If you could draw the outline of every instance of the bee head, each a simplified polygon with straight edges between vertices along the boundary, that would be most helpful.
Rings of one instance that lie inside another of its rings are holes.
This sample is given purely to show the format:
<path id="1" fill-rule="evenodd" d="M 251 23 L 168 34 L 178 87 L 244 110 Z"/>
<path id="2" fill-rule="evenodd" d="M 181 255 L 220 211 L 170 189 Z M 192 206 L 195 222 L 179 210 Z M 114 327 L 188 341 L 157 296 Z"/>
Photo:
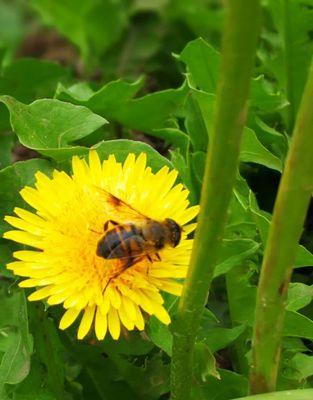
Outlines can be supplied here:
<path id="1" fill-rule="evenodd" d="M 182 229 L 173 219 L 167 218 L 165 220 L 165 224 L 167 227 L 169 231 L 169 235 L 168 240 L 169 244 L 173 247 L 176 247 L 179 243 L 181 239 L 181 235 Z"/>

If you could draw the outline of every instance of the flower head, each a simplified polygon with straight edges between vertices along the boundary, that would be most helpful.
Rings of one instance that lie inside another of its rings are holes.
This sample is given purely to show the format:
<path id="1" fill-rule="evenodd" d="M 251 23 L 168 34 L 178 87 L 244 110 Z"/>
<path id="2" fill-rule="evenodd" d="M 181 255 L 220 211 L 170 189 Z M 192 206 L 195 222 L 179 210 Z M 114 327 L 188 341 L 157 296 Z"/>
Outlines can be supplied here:
<path id="1" fill-rule="evenodd" d="M 181 284 L 176 280 L 185 277 L 193 242 L 186 235 L 193 229 L 195 224 L 185 225 L 197 215 L 198 206 L 189 207 L 188 192 L 181 183 L 174 185 L 178 173 L 165 167 L 154 174 L 146 164 L 146 155 L 142 153 L 136 160 L 134 154 L 129 154 L 123 165 L 112 155 L 101 164 L 96 150 L 91 150 L 89 156 L 89 165 L 85 160 L 74 157 L 72 161 L 73 174 L 70 176 L 62 171 L 54 170 L 52 179 L 37 171 L 35 187 L 24 187 L 20 193 L 24 200 L 37 211 L 30 212 L 20 208 L 14 208 L 15 216 L 6 216 L 6 222 L 18 229 L 5 232 L 4 237 L 37 249 L 16 251 L 13 256 L 18 260 L 6 265 L 14 274 L 27 278 L 18 284 L 25 288 L 36 287 L 35 291 L 27 298 L 31 301 L 45 299 L 49 305 L 62 304 L 66 310 L 60 322 L 60 329 L 66 329 L 82 314 L 78 330 L 78 339 L 84 338 L 93 325 L 98 339 L 103 339 L 108 331 L 115 340 L 119 338 L 122 324 L 127 330 L 143 330 L 145 322 L 143 312 L 155 316 L 165 324 L 170 324 L 170 318 L 163 305 L 162 290 L 179 296 L 181 292 Z M 167 218 L 174 219 L 183 229 L 181 240 L 177 247 L 166 246 L 159 251 L 159 258 L 154 257 L 150 260 L 144 256 L 128 268 L 123 268 L 122 260 L 117 258 L 107 259 L 97 255 L 97 246 L 104 234 L 104 224 L 112 218 L 112 205 L 108 207 L 107 200 L 101 195 L 102 191 L 118 198 L 143 215 L 157 221 L 163 221 Z"/>

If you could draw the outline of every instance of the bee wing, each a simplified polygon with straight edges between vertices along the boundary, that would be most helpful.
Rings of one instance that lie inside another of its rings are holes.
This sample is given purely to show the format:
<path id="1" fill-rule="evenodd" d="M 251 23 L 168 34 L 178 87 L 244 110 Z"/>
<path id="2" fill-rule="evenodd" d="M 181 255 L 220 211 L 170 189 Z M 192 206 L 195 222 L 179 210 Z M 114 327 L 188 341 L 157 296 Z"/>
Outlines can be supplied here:
<path id="1" fill-rule="evenodd" d="M 109 214 L 111 219 L 114 221 L 119 222 L 124 224 L 128 222 L 141 223 L 146 221 L 150 219 L 150 218 L 142 214 L 131 206 L 122 200 L 118 198 L 109 192 L 102 188 L 96 187 L 99 196 L 103 199 L 105 212 Z"/>

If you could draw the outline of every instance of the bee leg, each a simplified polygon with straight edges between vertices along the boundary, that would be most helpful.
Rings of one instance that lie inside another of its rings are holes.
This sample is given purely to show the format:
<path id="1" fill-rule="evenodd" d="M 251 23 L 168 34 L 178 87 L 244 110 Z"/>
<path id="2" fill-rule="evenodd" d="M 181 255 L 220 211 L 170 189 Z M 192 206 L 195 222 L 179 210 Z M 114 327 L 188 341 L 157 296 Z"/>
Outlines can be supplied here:
<path id="1" fill-rule="evenodd" d="M 158 261 L 161 261 L 161 257 L 160 257 L 159 253 L 155 253 L 156 257 L 157 257 Z"/>
<path id="2" fill-rule="evenodd" d="M 105 233 L 108 229 L 110 224 L 114 226 L 119 225 L 118 222 L 111 220 L 107 220 L 104 225 L 104 231 Z"/>
<path id="3" fill-rule="evenodd" d="M 120 271 L 116 272 L 108 281 L 105 286 L 102 293 L 104 293 L 111 281 L 117 277 L 123 272 L 130 267 L 138 262 L 143 258 L 139 256 L 135 256 L 135 257 L 128 257 L 125 263 L 121 268 Z"/>

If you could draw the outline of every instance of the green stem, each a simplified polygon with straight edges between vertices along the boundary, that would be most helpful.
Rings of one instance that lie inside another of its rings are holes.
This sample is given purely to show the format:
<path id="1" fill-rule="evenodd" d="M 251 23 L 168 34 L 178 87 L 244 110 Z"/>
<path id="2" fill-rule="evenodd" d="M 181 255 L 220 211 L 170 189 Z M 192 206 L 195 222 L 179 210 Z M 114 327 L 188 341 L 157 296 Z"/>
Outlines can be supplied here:
<path id="1" fill-rule="evenodd" d="M 235 400 L 311 400 L 313 397 L 313 389 L 296 389 L 298 390 L 294 390 L 282 391 L 258 395 L 249 396 L 238 399 L 232 399 Z"/>
<path id="2" fill-rule="evenodd" d="M 247 101 L 251 76 L 253 68 L 259 27 L 260 13 L 260 7 L 259 0 L 229 0 L 227 10 L 220 77 L 217 94 L 214 129 L 207 156 L 201 199 L 201 208 L 188 275 L 186 279 L 176 318 L 173 323 L 173 352 L 171 378 L 172 400 L 186 400 L 190 398 L 192 378 L 193 351 L 196 335 L 204 308 L 217 259 L 227 217 L 227 212 L 236 176 L 242 132 L 246 118 Z"/>
<path id="3" fill-rule="evenodd" d="M 313 113 L 312 109 L 313 95 L 313 64 L 312 64 L 295 125 L 292 141 L 275 204 L 273 216 L 263 262 L 258 288 L 253 343 L 253 357 L 250 381 L 250 389 L 252 393 L 261 393 L 275 390 L 280 354 L 280 347 L 284 317 L 284 309 L 288 286 L 295 258 L 296 251 L 313 188 L 313 177 L 312 173 L 313 167 Z"/>

